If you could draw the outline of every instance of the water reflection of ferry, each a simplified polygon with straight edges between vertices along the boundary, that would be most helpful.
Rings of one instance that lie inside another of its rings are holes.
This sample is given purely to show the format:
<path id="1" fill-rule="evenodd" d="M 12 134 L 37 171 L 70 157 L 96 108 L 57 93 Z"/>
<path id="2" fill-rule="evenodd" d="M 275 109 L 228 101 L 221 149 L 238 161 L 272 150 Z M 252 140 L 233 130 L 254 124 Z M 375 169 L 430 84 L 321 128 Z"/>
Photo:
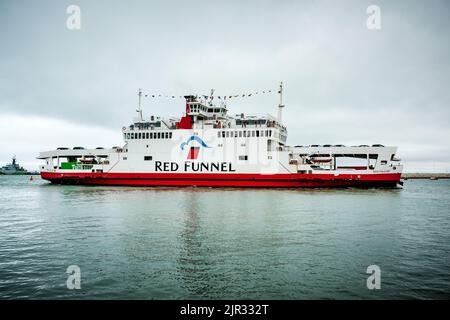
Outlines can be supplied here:
<path id="1" fill-rule="evenodd" d="M 331 187 L 354 186 L 398 186 L 403 166 L 396 156 L 397 148 L 393 146 L 365 145 L 347 147 L 343 145 L 286 146 L 287 130 L 282 121 L 282 96 L 283 88 L 280 84 L 280 100 L 277 117 L 269 115 L 249 115 L 242 113 L 232 116 L 228 114 L 228 108 L 224 100 L 218 104 L 213 103 L 214 97 L 185 96 L 185 113 L 179 118 L 166 119 L 156 116 L 143 118 L 140 101 L 141 95 L 140 91 L 137 117 L 131 125 L 122 128 L 123 146 L 109 149 L 60 148 L 52 151 L 41 152 L 38 158 L 45 161 L 45 165 L 41 166 L 41 177 L 54 183 L 101 185 L 241 187 Z"/>

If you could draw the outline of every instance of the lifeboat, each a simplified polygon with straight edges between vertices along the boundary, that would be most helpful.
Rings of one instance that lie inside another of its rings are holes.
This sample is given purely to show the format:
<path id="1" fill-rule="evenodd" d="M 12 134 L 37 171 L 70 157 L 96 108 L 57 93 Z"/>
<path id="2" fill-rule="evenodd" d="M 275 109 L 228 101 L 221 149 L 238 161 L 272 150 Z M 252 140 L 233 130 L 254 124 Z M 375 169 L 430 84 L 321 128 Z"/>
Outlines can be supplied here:
<path id="1" fill-rule="evenodd" d="M 94 159 L 79 159 L 79 162 L 82 163 L 93 163 L 94 161 Z"/>
<path id="2" fill-rule="evenodd" d="M 332 160 L 332 158 L 312 158 L 311 161 L 315 163 L 330 163 Z"/>

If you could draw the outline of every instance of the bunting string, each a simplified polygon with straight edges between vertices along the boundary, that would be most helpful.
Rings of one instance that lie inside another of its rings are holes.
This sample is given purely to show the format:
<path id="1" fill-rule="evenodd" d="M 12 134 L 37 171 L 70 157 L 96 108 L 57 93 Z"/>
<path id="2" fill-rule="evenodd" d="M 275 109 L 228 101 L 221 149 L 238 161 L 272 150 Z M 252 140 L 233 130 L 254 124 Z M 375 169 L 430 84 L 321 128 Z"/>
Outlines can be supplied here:
<path id="1" fill-rule="evenodd" d="M 220 100 L 226 100 L 240 98 L 245 98 L 254 96 L 259 95 L 275 93 L 280 93 L 279 90 L 274 90 L 270 89 L 270 90 L 257 91 L 255 92 L 239 94 L 229 95 L 210 95 L 196 94 L 198 95 L 193 94 L 194 97 L 208 99 L 212 100 L 216 98 Z M 143 94 L 143 97 L 148 98 L 167 98 L 169 99 L 184 98 L 184 95 L 174 95 L 154 94 Z"/>

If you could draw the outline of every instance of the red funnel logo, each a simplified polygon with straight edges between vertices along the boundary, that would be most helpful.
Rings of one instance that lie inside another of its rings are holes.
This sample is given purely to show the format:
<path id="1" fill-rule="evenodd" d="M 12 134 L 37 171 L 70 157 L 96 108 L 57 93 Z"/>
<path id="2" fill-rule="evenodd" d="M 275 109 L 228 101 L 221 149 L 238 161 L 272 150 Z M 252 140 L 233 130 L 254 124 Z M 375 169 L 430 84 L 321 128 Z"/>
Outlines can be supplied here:
<path id="1" fill-rule="evenodd" d="M 200 147 L 191 147 L 189 151 L 187 159 L 190 160 L 197 159 L 199 153 Z"/>
<path id="2" fill-rule="evenodd" d="M 184 147 L 188 146 L 189 143 L 195 141 L 198 145 L 199 143 L 201 147 L 210 148 L 201 138 L 195 135 L 189 137 L 187 141 L 182 143 L 180 146 L 182 151 L 183 149 L 184 151 Z M 190 160 L 194 160 L 198 158 L 200 147 L 196 146 L 198 147 L 191 146 L 188 153 L 187 159 Z"/>

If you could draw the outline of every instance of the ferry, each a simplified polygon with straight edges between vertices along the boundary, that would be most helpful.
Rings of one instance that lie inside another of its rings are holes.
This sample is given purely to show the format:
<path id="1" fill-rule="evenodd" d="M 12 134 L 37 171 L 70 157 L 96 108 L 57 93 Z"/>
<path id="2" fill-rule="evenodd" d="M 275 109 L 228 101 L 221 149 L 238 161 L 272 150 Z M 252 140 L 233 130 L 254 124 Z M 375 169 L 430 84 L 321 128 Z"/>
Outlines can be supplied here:
<path id="1" fill-rule="evenodd" d="M 371 145 L 348 146 L 340 145 L 287 146 L 287 129 L 283 122 L 283 83 L 278 89 L 279 99 L 277 117 L 270 115 L 229 114 L 226 99 L 216 103 L 213 96 L 185 95 L 184 113 L 180 117 L 168 119 L 153 115 L 144 119 L 141 104 L 142 91 L 139 89 L 137 115 L 131 125 L 122 127 L 123 144 L 119 147 L 86 149 L 82 147 L 69 148 L 61 147 L 54 150 L 41 152 L 37 158 L 46 162 L 40 168 L 42 178 L 57 184 L 105 185 L 126 186 L 178 186 L 276 188 L 335 187 L 396 187 L 402 184 L 401 175 L 403 167 L 400 159 L 396 157 L 397 146 Z"/>

